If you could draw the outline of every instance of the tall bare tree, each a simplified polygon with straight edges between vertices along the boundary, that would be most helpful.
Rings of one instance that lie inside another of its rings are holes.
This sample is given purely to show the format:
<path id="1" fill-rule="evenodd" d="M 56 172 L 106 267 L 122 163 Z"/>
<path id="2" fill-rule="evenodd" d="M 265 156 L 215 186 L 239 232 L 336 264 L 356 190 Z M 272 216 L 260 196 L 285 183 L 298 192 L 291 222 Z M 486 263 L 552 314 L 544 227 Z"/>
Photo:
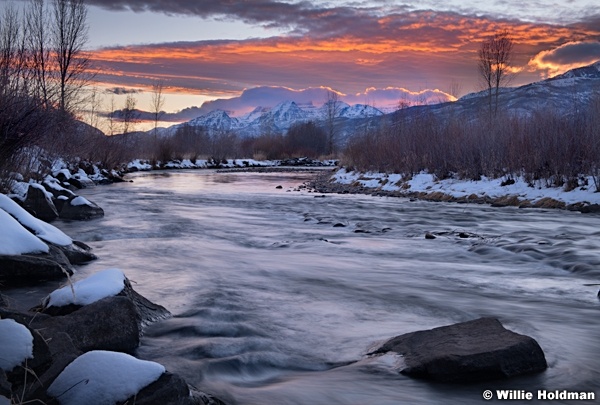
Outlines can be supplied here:
<path id="1" fill-rule="evenodd" d="M 508 31 L 504 30 L 483 41 L 478 52 L 478 68 L 481 80 L 488 93 L 488 104 L 490 116 L 496 116 L 498 107 L 498 100 L 500 89 L 509 79 L 509 71 L 514 43 Z"/>
<path id="2" fill-rule="evenodd" d="M 134 126 L 138 121 L 138 112 L 136 109 L 137 101 L 135 97 L 129 94 L 126 99 L 124 107 L 121 113 L 122 128 L 122 132 L 124 135 L 128 134 L 134 130 Z"/>
<path id="3" fill-rule="evenodd" d="M 163 109 L 165 101 L 163 93 L 163 83 L 160 81 L 155 81 L 152 86 L 151 109 L 154 119 L 154 136 L 156 141 L 157 133 L 158 123 L 160 119 L 164 113 Z"/>
<path id="4" fill-rule="evenodd" d="M 339 94 L 332 90 L 328 90 L 327 93 L 326 109 L 326 113 L 327 139 L 327 152 L 329 155 L 333 155 L 335 151 L 335 146 L 337 135 L 336 121 L 340 114 L 341 106 L 339 99 Z"/>
<path id="5" fill-rule="evenodd" d="M 56 69 L 58 73 L 59 93 L 58 106 L 63 111 L 69 111 L 78 92 L 86 82 L 85 76 L 89 69 L 90 62 L 84 50 L 88 38 L 87 9 L 83 0 L 54 0 L 53 7 L 52 36 L 52 48 L 55 53 Z"/>
<path id="6" fill-rule="evenodd" d="M 52 62 L 51 55 L 49 31 L 47 15 L 48 11 L 45 6 L 44 0 L 30 0 L 29 4 L 25 12 L 25 19 L 27 34 L 26 38 L 30 63 L 30 69 L 35 86 L 35 96 L 42 100 L 44 107 L 48 108 L 53 97 L 52 90 L 53 85 L 51 76 L 52 72 L 51 65 Z"/>

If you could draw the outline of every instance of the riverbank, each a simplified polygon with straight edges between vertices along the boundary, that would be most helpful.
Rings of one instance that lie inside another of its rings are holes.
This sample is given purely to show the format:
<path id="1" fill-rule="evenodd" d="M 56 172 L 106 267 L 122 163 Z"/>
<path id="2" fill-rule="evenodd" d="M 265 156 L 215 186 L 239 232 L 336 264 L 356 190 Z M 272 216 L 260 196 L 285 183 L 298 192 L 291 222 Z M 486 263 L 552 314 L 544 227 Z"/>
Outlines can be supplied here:
<path id="1" fill-rule="evenodd" d="M 352 172 L 342 168 L 337 170 L 321 172 L 312 180 L 307 183 L 308 187 L 319 193 L 362 194 L 377 196 L 399 197 L 438 202 L 452 202 L 466 204 L 488 204 L 495 207 L 544 208 L 560 209 L 585 213 L 600 212 L 600 193 L 594 191 L 593 178 L 582 178 L 577 186 L 568 191 L 563 188 L 545 187 L 541 184 L 529 184 L 521 178 L 499 179 L 491 179 L 483 178 L 477 181 L 452 179 L 439 180 L 429 173 L 420 173 L 409 178 L 398 174 Z"/>

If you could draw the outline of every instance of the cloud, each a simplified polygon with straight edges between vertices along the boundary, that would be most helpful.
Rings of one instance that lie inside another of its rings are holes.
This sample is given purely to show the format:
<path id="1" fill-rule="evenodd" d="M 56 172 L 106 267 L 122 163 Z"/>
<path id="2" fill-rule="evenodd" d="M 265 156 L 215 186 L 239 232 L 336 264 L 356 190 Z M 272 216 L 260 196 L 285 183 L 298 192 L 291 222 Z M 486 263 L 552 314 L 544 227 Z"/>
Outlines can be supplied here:
<path id="1" fill-rule="evenodd" d="M 144 91 L 141 89 L 135 89 L 123 87 L 112 87 L 104 90 L 105 93 L 110 94 L 118 95 L 135 94 L 141 93 Z"/>
<path id="2" fill-rule="evenodd" d="M 142 12 L 146 11 L 199 17 L 241 21 L 251 24 L 256 24 L 269 28 L 278 28 L 299 34 L 315 30 L 332 32 L 344 26 L 339 24 L 339 20 L 360 17 L 364 10 L 371 10 L 367 8 L 343 7 L 325 7 L 305 1 L 291 3 L 282 1 L 268 0 L 225 1 L 203 0 L 155 0 L 151 1 L 125 0 L 87 0 L 88 4 L 110 10 L 121 11 L 130 10 L 136 12 Z"/>
<path id="3" fill-rule="evenodd" d="M 540 70 L 545 72 L 544 74 L 551 77 L 565 72 L 571 69 L 588 65 L 600 60 L 600 42 L 594 41 L 586 41 L 584 42 L 568 42 L 553 49 L 541 51 L 532 58 L 528 65 L 533 70 Z"/>
<path id="4" fill-rule="evenodd" d="M 99 70 L 97 80 L 113 86 L 148 87 L 153 80 L 161 79 L 169 89 L 219 98 L 225 98 L 240 95 L 243 90 L 266 86 L 302 89 L 329 86 L 349 94 L 361 93 L 366 88 L 442 89 L 457 81 L 466 92 L 478 90 L 476 62 L 479 43 L 492 33 L 505 29 L 510 30 L 515 42 L 513 71 L 521 71 L 513 85 L 528 83 L 539 79 L 539 72 L 524 70 L 534 55 L 568 42 L 587 42 L 600 37 L 600 29 L 589 24 L 566 26 L 534 23 L 423 10 L 408 11 L 398 6 L 352 8 L 348 7 L 325 8 L 306 2 L 287 3 L 265 0 L 251 0 L 243 2 L 212 2 L 185 0 L 156 1 L 92 0 L 108 8 L 162 11 L 166 13 L 194 13 L 205 16 L 232 16 L 250 21 L 287 25 L 290 30 L 288 35 L 242 40 L 222 40 L 177 42 L 105 48 L 93 51 L 91 57 Z"/>

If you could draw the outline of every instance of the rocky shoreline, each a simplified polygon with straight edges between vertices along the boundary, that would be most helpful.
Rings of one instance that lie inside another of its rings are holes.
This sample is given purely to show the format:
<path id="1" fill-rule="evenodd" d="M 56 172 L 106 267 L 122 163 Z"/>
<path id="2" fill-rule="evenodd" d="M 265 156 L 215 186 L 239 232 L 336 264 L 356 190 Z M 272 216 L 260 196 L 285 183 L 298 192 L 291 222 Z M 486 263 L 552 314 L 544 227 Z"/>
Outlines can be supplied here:
<path id="1" fill-rule="evenodd" d="M 500 197 L 480 196 L 476 194 L 472 194 L 461 197 L 457 197 L 438 191 L 429 192 L 425 191 L 411 191 L 407 189 L 390 191 L 379 188 L 367 187 L 359 182 L 355 182 L 350 184 L 335 182 L 331 171 L 321 171 L 314 178 L 303 185 L 314 192 L 326 194 L 359 194 L 383 197 L 396 197 L 407 198 L 413 201 L 420 200 L 434 202 L 451 202 L 461 204 L 477 204 L 482 205 L 486 204 L 495 207 L 539 208 L 546 209 L 556 209 L 581 212 L 582 213 L 595 213 L 600 212 L 600 204 L 589 204 L 582 202 L 570 204 L 547 197 L 534 202 L 525 199 L 521 199 L 514 195 L 508 195 Z"/>

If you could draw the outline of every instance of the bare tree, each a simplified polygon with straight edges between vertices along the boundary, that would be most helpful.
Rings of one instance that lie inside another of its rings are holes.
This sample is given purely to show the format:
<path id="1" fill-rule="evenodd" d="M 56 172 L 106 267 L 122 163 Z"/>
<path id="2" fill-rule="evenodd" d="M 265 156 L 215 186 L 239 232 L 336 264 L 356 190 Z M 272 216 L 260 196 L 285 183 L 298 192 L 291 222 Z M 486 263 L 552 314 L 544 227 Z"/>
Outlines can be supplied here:
<path id="1" fill-rule="evenodd" d="M 129 94 L 126 99 L 124 108 L 121 112 L 122 130 L 122 134 L 128 134 L 133 131 L 135 125 L 138 121 L 138 113 L 136 109 L 137 101 L 135 97 Z"/>
<path id="2" fill-rule="evenodd" d="M 19 12 L 10 4 L 4 11 L 0 23 L 0 81 L 1 87 L 0 91 L 5 92 L 23 92 L 27 90 L 27 69 L 26 50 L 24 41 L 26 34 L 19 20 Z"/>
<path id="3" fill-rule="evenodd" d="M 152 86 L 151 111 L 153 115 L 154 119 L 154 136 L 156 141 L 157 134 L 158 122 L 164 113 L 162 110 L 165 101 L 163 93 L 163 83 L 160 81 L 155 81 Z"/>
<path id="4" fill-rule="evenodd" d="M 448 86 L 448 88 L 447 93 L 451 95 L 457 99 L 459 98 L 462 92 L 462 87 L 463 89 L 462 83 L 454 79 L 453 78 Z"/>
<path id="5" fill-rule="evenodd" d="M 84 51 L 84 47 L 88 37 L 87 10 L 83 0 L 54 0 L 53 7 L 52 38 L 52 47 L 55 54 L 56 69 L 58 73 L 59 93 L 58 105 L 61 111 L 69 111 L 78 92 L 82 88 L 86 81 L 85 75 L 89 69 L 90 61 Z"/>
<path id="6" fill-rule="evenodd" d="M 497 115 L 499 90 L 509 79 L 509 71 L 514 43 L 508 31 L 504 30 L 487 39 L 482 43 L 478 53 L 478 70 L 484 86 L 487 90 L 488 94 L 488 104 L 490 116 Z"/>
<path id="7" fill-rule="evenodd" d="M 335 146 L 337 134 L 336 127 L 336 121 L 340 113 L 341 107 L 339 99 L 339 94 L 336 92 L 328 89 L 327 94 L 326 108 L 326 112 L 327 140 L 327 152 L 329 155 L 333 155 L 335 151 Z"/>
<path id="8" fill-rule="evenodd" d="M 107 118 L 106 123 L 106 133 L 110 136 L 114 135 L 116 131 L 116 108 L 115 99 L 114 95 L 112 95 L 109 104 L 109 111 L 106 117 Z"/>
<path id="9" fill-rule="evenodd" d="M 51 55 L 48 21 L 46 17 L 48 13 L 43 0 L 30 0 L 28 7 L 25 12 L 25 18 L 27 33 L 26 39 L 30 61 L 30 68 L 34 83 L 36 92 L 35 96 L 41 99 L 45 108 L 50 107 L 50 102 L 53 97 L 52 90 L 52 82 Z"/>

